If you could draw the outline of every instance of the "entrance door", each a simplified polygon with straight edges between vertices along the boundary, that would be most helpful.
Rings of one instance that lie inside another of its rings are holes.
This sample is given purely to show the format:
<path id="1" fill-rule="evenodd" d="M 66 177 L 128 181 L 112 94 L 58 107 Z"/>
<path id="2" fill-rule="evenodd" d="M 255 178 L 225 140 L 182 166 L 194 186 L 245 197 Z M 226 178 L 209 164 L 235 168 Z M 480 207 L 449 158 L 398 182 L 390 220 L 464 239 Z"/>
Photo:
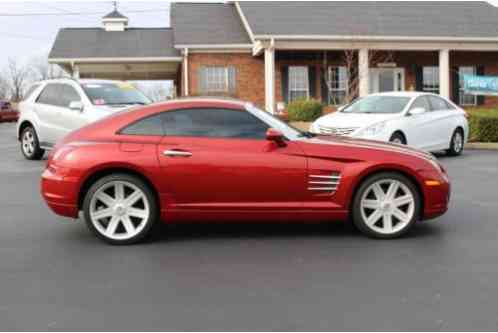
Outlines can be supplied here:
<path id="1" fill-rule="evenodd" d="M 403 91 L 405 86 L 404 81 L 404 68 L 380 68 L 378 69 L 370 69 L 370 93 L 386 92 L 395 91 Z"/>

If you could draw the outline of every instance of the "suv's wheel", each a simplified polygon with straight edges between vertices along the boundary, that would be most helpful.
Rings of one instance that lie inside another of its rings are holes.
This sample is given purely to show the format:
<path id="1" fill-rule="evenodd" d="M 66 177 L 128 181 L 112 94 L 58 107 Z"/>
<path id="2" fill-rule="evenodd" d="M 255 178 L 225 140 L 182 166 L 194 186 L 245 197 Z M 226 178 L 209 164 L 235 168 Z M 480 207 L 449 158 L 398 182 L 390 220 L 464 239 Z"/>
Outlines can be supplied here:
<path id="1" fill-rule="evenodd" d="M 393 143 L 406 145 L 406 140 L 402 134 L 398 132 L 396 132 L 390 137 L 389 142 Z"/>
<path id="2" fill-rule="evenodd" d="M 453 156 L 457 156 L 462 154 L 464 147 L 464 139 L 462 130 L 458 128 L 454 132 L 452 136 L 450 144 L 450 148 L 446 151 L 448 155 Z"/>
<path id="3" fill-rule="evenodd" d="M 127 174 L 117 174 L 104 177 L 93 184 L 88 191 L 85 197 L 83 205 L 83 210 L 85 219 L 88 226 L 99 238 L 113 245 L 123 245 L 136 243 L 144 239 L 151 231 L 158 218 L 158 206 L 153 192 L 148 185 L 138 178 Z"/>
<path id="4" fill-rule="evenodd" d="M 26 159 L 31 160 L 40 160 L 43 156 L 46 151 L 40 148 L 38 137 L 34 128 L 29 126 L 22 131 L 21 138 L 21 150 Z"/>
<path id="5" fill-rule="evenodd" d="M 420 205 L 421 201 L 419 192 L 413 183 L 405 177 L 396 173 L 380 173 L 369 178 L 361 185 L 356 194 L 353 203 L 353 221 L 358 229 L 368 236 L 376 238 L 396 238 L 406 233 L 418 219 L 420 211 Z"/>

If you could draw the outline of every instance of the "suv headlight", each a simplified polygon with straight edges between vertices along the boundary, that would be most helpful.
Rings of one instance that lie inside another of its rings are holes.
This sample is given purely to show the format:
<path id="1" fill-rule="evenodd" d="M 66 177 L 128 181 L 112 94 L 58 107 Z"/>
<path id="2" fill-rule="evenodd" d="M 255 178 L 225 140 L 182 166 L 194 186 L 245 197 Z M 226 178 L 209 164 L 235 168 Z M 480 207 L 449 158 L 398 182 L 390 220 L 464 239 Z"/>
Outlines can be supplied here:
<path id="1" fill-rule="evenodd" d="M 384 129 L 386 125 L 386 123 L 384 120 L 383 122 L 377 123 L 368 127 L 364 129 L 361 133 L 364 136 L 373 136 L 378 134 L 382 132 Z"/>

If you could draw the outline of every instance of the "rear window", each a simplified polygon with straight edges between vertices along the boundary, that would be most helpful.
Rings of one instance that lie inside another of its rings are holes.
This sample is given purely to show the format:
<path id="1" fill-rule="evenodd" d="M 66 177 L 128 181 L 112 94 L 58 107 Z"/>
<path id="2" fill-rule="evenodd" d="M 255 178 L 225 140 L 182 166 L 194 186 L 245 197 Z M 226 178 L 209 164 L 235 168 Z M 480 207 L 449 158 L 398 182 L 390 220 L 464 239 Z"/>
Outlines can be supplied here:
<path id="1" fill-rule="evenodd" d="M 98 83 L 85 83 L 81 85 L 93 105 L 131 105 L 136 104 L 143 105 L 150 104 L 150 100 L 142 93 L 131 84 L 127 82 Z"/>

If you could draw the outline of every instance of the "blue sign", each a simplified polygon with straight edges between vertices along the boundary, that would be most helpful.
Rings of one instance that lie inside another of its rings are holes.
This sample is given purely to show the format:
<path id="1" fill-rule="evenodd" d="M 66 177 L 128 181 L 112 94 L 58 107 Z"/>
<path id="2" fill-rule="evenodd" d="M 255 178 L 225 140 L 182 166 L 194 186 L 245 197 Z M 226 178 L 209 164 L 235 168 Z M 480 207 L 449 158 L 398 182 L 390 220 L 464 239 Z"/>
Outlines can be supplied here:
<path id="1" fill-rule="evenodd" d="M 467 75 L 463 75 L 464 90 L 466 94 L 483 95 L 498 95 L 498 77 L 494 76 L 487 76 Z"/>

